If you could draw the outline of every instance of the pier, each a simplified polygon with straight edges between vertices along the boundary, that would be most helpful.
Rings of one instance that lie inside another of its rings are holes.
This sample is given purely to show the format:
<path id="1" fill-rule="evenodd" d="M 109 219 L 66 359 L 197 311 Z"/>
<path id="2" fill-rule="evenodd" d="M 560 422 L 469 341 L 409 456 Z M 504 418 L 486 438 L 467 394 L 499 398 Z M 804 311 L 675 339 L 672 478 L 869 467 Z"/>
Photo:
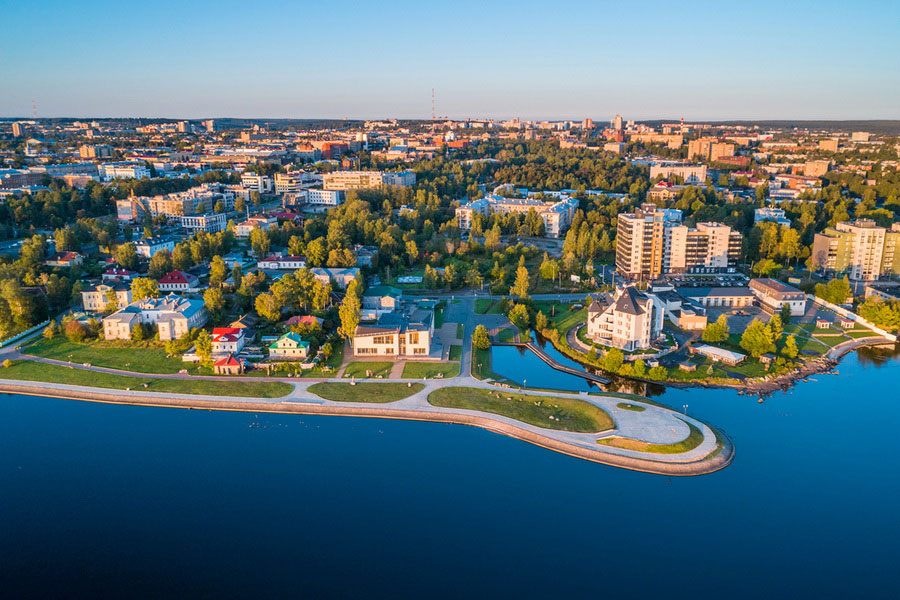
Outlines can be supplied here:
<path id="1" fill-rule="evenodd" d="M 549 355 L 541 348 L 533 342 L 494 342 L 493 345 L 498 346 L 514 346 L 527 349 L 532 352 L 553 369 L 588 380 L 588 381 L 599 384 L 609 384 L 611 380 L 605 377 L 563 365 L 558 362 Z"/>

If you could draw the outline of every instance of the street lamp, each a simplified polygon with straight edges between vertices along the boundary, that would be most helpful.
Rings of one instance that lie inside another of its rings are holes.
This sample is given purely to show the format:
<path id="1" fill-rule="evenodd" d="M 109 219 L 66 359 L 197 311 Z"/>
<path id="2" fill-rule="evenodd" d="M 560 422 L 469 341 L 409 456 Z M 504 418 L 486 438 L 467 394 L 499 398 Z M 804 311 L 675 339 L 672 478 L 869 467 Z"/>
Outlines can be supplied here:
<path id="1" fill-rule="evenodd" d="M 688 407 L 688 404 L 683 404 L 684 414 L 686 417 L 686 411 Z"/>

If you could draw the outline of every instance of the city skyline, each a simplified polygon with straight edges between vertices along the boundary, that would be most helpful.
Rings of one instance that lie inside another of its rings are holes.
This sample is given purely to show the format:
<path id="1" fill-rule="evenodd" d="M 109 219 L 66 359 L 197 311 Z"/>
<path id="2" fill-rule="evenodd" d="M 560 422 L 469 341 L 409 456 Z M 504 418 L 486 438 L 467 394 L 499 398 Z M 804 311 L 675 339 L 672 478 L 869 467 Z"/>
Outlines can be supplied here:
<path id="1" fill-rule="evenodd" d="M 198 3 L 190 6 L 164 2 L 151 5 L 99 2 L 87 6 L 53 2 L 39 6 L 22 4 L 7 8 L 9 28 L 0 57 L 0 79 L 8 83 L 0 100 L 0 115 L 30 117 L 34 101 L 38 117 L 329 118 L 431 118 L 431 88 L 436 90 L 437 115 L 452 118 L 595 119 L 620 113 L 637 120 L 684 117 L 690 120 L 765 119 L 900 119 L 900 108 L 894 100 L 900 92 L 899 42 L 889 29 L 900 17 L 899 6 L 879 3 L 866 13 L 831 2 L 790 6 L 763 2 L 752 11 L 700 2 L 673 10 L 661 1 L 628 6 L 605 3 L 566 2 L 549 8 L 540 3 L 480 5 L 466 1 L 437 9 L 406 2 L 346 8 L 313 5 L 286 8 L 266 1 L 255 5 L 252 13 L 236 3 Z"/>

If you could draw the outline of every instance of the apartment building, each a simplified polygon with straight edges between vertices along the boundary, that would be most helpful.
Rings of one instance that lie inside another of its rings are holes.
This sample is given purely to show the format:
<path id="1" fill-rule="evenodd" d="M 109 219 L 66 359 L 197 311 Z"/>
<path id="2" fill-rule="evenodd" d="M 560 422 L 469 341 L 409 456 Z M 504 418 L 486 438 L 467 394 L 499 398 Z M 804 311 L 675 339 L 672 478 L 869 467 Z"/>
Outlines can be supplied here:
<path id="1" fill-rule="evenodd" d="M 721 142 L 716 138 L 700 138 L 695 140 L 691 140 L 688 145 L 688 159 L 693 159 L 697 158 L 714 162 L 721 158 L 734 156 L 735 146 L 733 143 Z"/>
<path id="2" fill-rule="evenodd" d="M 346 190 L 375 188 L 385 185 L 392 185 L 404 187 L 414 185 L 416 181 L 416 174 L 410 171 L 393 172 L 373 171 L 338 171 L 323 174 L 323 189 L 328 190 Z"/>
<path id="3" fill-rule="evenodd" d="M 254 216 L 242 222 L 235 226 L 235 235 L 239 238 L 248 238 L 253 230 L 257 228 L 260 228 L 264 230 L 269 230 L 277 228 L 278 222 L 276 217 Z"/>
<path id="4" fill-rule="evenodd" d="M 98 166 L 99 175 L 105 181 L 111 181 L 114 179 L 140 179 L 145 177 L 150 178 L 150 170 L 142 164 L 138 163 L 106 163 Z"/>
<path id="5" fill-rule="evenodd" d="M 173 270 L 160 278 L 158 282 L 158 289 L 163 292 L 190 292 L 197 291 L 200 286 L 199 278 L 189 273 L 178 270 Z"/>
<path id="6" fill-rule="evenodd" d="M 305 191 L 305 203 L 314 207 L 326 208 L 340 205 L 343 201 L 343 192 L 339 190 L 333 190 L 310 188 Z"/>
<path id="7" fill-rule="evenodd" d="M 245 172 L 241 176 L 241 185 L 250 191 L 255 191 L 261 194 L 274 192 L 274 183 L 272 178 L 268 176 Z"/>
<path id="8" fill-rule="evenodd" d="M 192 300 L 171 294 L 161 298 L 148 298 L 135 302 L 103 319 L 104 339 L 130 339 L 131 333 L 136 324 L 157 325 L 160 341 L 167 341 L 180 338 L 194 327 L 202 327 L 208 319 L 203 300 Z"/>
<path id="9" fill-rule="evenodd" d="M 92 159 L 107 158 L 112 155 L 112 147 L 108 145 L 82 145 L 79 149 L 79 155 L 81 159 Z"/>
<path id="10" fill-rule="evenodd" d="M 161 215 L 173 217 L 189 216 L 213 210 L 217 204 L 222 203 L 227 211 L 233 209 L 235 197 L 234 193 L 222 184 L 204 184 L 181 192 L 150 197 L 132 195 L 128 198 L 117 200 L 116 204 L 118 221 L 131 222 L 142 220 L 146 213 L 153 217 Z"/>
<path id="11" fill-rule="evenodd" d="M 653 204 L 646 203 L 633 213 L 624 213 L 617 216 L 616 265 L 620 273 L 629 278 L 643 280 L 654 279 L 664 274 L 689 272 L 700 269 L 721 270 L 734 266 L 739 261 L 742 239 L 741 234 L 726 225 L 718 223 L 699 223 L 695 229 L 681 224 L 681 211 L 674 209 L 661 209 Z"/>
<path id="12" fill-rule="evenodd" d="M 534 210 L 544 223 L 546 236 L 555 238 L 559 237 L 567 231 L 571 223 L 578 205 L 578 200 L 558 192 L 548 194 L 555 196 L 557 200 L 548 202 L 535 195 L 524 198 L 508 198 L 497 195 L 492 195 L 472 201 L 456 209 L 455 214 L 457 218 L 459 227 L 464 230 L 470 229 L 475 214 L 489 215 L 492 211 L 502 214 L 514 213 L 527 214 L 530 210 Z"/>
<path id="13" fill-rule="evenodd" d="M 894 223 L 889 230 L 879 226 L 871 219 L 857 219 L 839 223 L 815 235 L 813 246 L 813 258 L 818 266 L 836 275 L 845 273 L 850 279 L 869 281 L 878 279 L 881 275 L 900 274 L 900 223 Z"/>
<path id="14" fill-rule="evenodd" d="M 650 180 L 660 177 L 667 180 L 673 176 L 681 178 L 685 184 L 692 185 L 699 185 L 705 183 L 707 176 L 707 169 L 706 165 L 696 165 L 677 163 L 655 163 L 650 166 Z"/>
<path id="15" fill-rule="evenodd" d="M 111 295 L 115 293 L 116 301 L 116 309 L 124 308 L 132 302 L 132 298 L 130 286 L 124 282 L 116 281 L 110 281 L 87 286 L 82 291 L 82 299 L 84 310 L 88 312 L 101 312 L 105 311 L 108 303 L 110 303 Z"/>
<path id="16" fill-rule="evenodd" d="M 588 338 L 599 344 L 628 351 L 648 348 L 661 335 L 664 319 L 664 306 L 654 295 L 642 293 L 632 286 L 626 286 L 617 290 L 614 295 L 606 295 L 593 301 L 588 308 L 586 332 Z"/>
<path id="17" fill-rule="evenodd" d="M 208 233 L 215 233 L 226 229 L 228 218 L 226 213 L 209 213 L 208 214 L 198 215 L 180 216 L 180 222 L 181 226 L 185 232 L 190 235 L 202 231 Z"/>

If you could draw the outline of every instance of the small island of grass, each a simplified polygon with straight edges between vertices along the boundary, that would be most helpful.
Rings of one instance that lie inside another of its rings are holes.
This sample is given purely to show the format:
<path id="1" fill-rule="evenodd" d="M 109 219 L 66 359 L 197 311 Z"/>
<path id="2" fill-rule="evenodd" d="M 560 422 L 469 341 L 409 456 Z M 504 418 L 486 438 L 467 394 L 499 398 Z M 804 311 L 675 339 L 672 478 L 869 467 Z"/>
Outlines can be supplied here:
<path id="1" fill-rule="evenodd" d="M 424 389 L 424 383 L 395 383 L 362 382 L 354 384 L 341 382 L 322 382 L 309 386 L 308 391 L 324 399 L 339 402 L 389 403 L 406 398 Z"/>
<path id="2" fill-rule="evenodd" d="M 642 412 L 646 410 L 645 407 L 625 402 L 621 402 L 616 405 L 618 408 L 635 412 Z"/>
<path id="3" fill-rule="evenodd" d="M 629 450 L 648 453 L 667 454 L 679 454 L 691 451 L 696 448 L 703 442 L 704 438 L 703 434 L 700 429 L 690 423 L 685 423 L 688 425 L 690 432 L 687 438 L 679 442 L 671 444 L 655 444 L 629 438 L 619 437 L 610 437 L 597 440 L 598 444 Z"/>
<path id="4" fill-rule="evenodd" d="M 460 387 L 448 387 L 433 391 L 428 397 L 428 402 L 434 406 L 475 410 L 501 415 L 535 426 L 550 429 L 582 433 L 595 433 L 612 429 L 615 425 L 613 420 L 604 410 L 593 404 L 579 399 L 550 396 L 515 393 L 505 390 L 500 390 Z"/>

